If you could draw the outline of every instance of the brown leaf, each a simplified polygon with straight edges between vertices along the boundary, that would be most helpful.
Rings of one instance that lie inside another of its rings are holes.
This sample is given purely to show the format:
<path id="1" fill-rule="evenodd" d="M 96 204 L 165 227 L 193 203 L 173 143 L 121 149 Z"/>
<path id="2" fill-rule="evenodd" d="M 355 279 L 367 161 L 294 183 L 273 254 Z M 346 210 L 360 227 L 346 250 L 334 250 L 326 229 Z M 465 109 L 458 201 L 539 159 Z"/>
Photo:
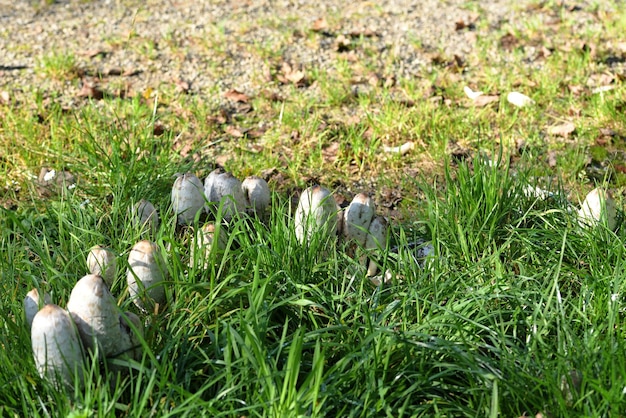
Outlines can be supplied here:
<path id="1" fill-rule="evenodd" d="M 249 103 L 250 97 L 243 93 L 235 89 L 231 89 L 224 94 L 224 97 L 235 102 L 245 103 Z"/>
<path id="2" fill-rule="evenodd" d="M 255 128 L 251 129 L 246 132 L 246 135 L 248 138 L 255 139 L 259 138 L 263 136 L 267 130 L 267 128 L 263 127 L 258 127 L 260 128 Z"/>
<path id="3" fill-rule="evenodd" d="M 237 138 L 241 138 L 245 135 L 244 134 L 241 130 L 237 128 L 232 125 L 226 125 L 224 128 L 224 132 L 232 136 Z"/>
<path id="4" fill-rule="evenodd" d="M 519 39 L 514 35 L 509 32 L 500 38 L 500 44 L 501 48 L 507 51 L 511 51 L 519 45 Z"/>
<path id="5" fill-rule="evenodd" d="M 552 150 L 548 152 L 548 158 L 547 162 L 549 167 L 551 168 L 555 168 L 557 165 L 557 152 L 553 150 Z"/>
<path id="6" fill-rule="evenodd" d="M 328 24 L 325 18 L 322 17 L 315 20 L 312 25 L 311 30 L 315 32 L 319 32 L 326 31 L 328 28 Z"/>
<path id="7" fill-rule="evenodd" d="M 548 128 L 548 133 L 551 135 L 566 137 L 570 134 L 574 132 L 576 128 L 573 122 L 566 122 L 559 125 L 555 125 Z"/>
<path id="8" fill-rule="evenodd" d="M 305 76 L 304 72 L 299 70 L 294 66 L 287 62 L 282 62 L 279 72 L 276 76 L 279 82 L 283 84 L 287 84 L 291 83 L 299 87 L 306 84 Z"/>
<path id="9" fill-rule="evenodd" d="M 101 49 L 89 49 L 91 50 L 86 50 L 78 52 L 79 55 L 85 56 L 88 58 L 93 58 L 100 55 L 104 58 L 108 53 L 108 52 Z"/>
<path id="10" fill-rule="evenodd" d="M 481 95 L 472 100 L 472 104 L 476 107 L 484 107 L 490 104 L 491 103 L 498 102 L 500 98 L 499 95 Z"/>
<path id="11" fill-rule="evenodd" d="M 189 92 L 191 86 L 189 82 L 181 79 L 177 79 L 175 82 L 177 91 L 178 91 L 185 94 Z"/>
<path id="12" fill-rule="evenodd" d="M 335 141 L 328 146 L 322 149 L 322 153 L 323 159 L 327 162 L 329 162 L 334 163 L 338 158 L 338 154 L 340 150 L 340 146 L 339 142 Z"/>
<path id="13" fill-rule="evenodd" d="M 83 97 L 92 99 L 99 100 L 103 99 L 104 95 L 104 91 L 102 90 L 94 83 L 84 81 L 81 89 L 77 95 L 79 97 Z"/>

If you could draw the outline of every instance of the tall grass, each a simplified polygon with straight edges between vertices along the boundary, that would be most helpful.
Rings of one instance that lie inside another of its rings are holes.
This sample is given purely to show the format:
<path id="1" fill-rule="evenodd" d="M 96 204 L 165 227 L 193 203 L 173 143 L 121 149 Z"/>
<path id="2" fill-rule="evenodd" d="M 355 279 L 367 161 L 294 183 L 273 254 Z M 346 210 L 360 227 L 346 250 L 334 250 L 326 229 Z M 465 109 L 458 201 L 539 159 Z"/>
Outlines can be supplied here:
<path id="1" fill-rule="evenodd" d="M 75 137 L 85 155 L 74 168 L 90 176 L 75 189 L 14 211 L 3 210 L 0 220 L 0 255 L 2 330 L 0 334 L 0 415 L 15 416 L 442 416 L 518 416 L 540 412 L 554 416 L 623 416 L 626 350 L 622 328 L 624 281 L 623 233 L 599 228 L 584 230 L 577 223 L 569 203 L 558 188 L 545 200 L 523 194 L 529 179 L 522 168 L 513 173 L 506 163 L 477 159 L 447 171 L 444 185 L 415 184 L 425 197 L 413 224 L 394 225 L 390 237 L 395 247 L 381 255 L 380 262 L 391 274 L 391 282 L 376 288 L 365 276 L 365 269 L 345 254 L 341 245 L 321 246 L 321 239 L 304 248 L 296 241 L 289 200 L 275 195 L 269 221 L 243 216 L 221 226 L 229 239 L 224 251 L 210 251 L 204 261 L 189 266 L 191 231 L 177 229 L 169 205 L 168 187 L 177 168 L 146 133 L 150 126 L 135 126 L 139 131 L 131 148 L 132 132 L 113 130 L 100 142 L 94 126 L 88 126 Z M 63 307 L 76 280 L 86 273 L 85 258 L 89 247 L 102 242 L 120 255 L 120 271 L 112 290 L 122 308 L 136 312 L 125 289 L 125 259 L 132 244 L 143 236 L 138 229 L 129 227 L 128 208 L 142 197 L 149 197 L 160 210 L 162 225 L 152 238 L 168 254 L 168 304 L 161 312 L 142 315 L 146 325 L 141 362 L 115 360 L 129 371 L 117 376 L 96 362 L 86 365 L 85 389 L 65 394 L 38 376 L 32 358 L 29 337 L 20 302 L 32 286 L 51 292 L 54 301 Z M 428 260 L 416 260 L 413 246 L 417 235 L 431 239 L 435 252 Z M 126 152 L 153 146 L 150 158 L 134 160 Z"/>

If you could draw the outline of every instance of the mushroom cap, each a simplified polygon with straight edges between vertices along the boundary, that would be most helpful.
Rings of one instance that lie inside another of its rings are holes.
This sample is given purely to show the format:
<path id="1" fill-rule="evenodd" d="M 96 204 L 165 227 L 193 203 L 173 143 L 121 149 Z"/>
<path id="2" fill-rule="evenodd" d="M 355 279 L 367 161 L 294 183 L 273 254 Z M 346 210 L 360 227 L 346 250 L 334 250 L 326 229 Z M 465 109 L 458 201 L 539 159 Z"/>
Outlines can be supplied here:
<path id="1" fill-rule="evenodd" d="M 83 376 L 84 358 L 79 335 L 76 327 L 69 313 L 58 306 L 53 304 L 47 304 L 34 316 L 31 329 L 31 340 L 33 355 L 37 369 L 41 377 L 50 379 L 56 384 L 69 390 L 74 387 L 74 376 L 78 378 L 79 384 L 82 385 Z"/>
<path id="2" fill-rule="evenodd" d="M 32 323 L 35 316 L 42 307 L 46 305 L 51 303 L 51 297 L 49 293 L 45 292 L 44 294 L 43 301 L 37 288 L 34 288 L 28 292 L 23 302 L 25 317 L 29 330 L 32 326 Z"/>
<path id="3" fill-rule="evenodd" d="M 190 224 L 194 221 L 196 214 L 204 209 L 205 203 L 204 190 L 202 182 L 192 173 L 186 173 L 175 180 L 172 190 L 171 199 L 173 210 L 177 217 L 177 222 L 181 225 Z"/>
<path id="4" fill-rule="evenodd" d="M 337 205 L 335 199 L 328 190 L 321 186 L 315 185 L 304 190 L 301 195 L 295 213 L 295 231 L 297 239 L 301 243 L 309 243 L 315 231 L 319 230 L 323 237 L 328 237 L 336 234 L 338 224 L 337 217 Z"/>
<path id="5" fill-rule="evenodd" d="M 581 225 L 586 226 L 593 226 L 599 223 L 604 223 L 609 229 L 614 230 L 617 224 L 616 217 L 617 217 L 616 204 L 610 192 L 600 188 L 596 188 L 588 193 L 579 210 L 578 213 Z"/>
<path id="6" fill-rule="evenodd" d="M 133 225 L 152 232 L 153 234 L 158 228 L 160 223 L 160 219 L 156 208 L 151 202 L 145 199 L 142 199 L 134 205 L 131 212 Z"/>
<path id="7" fill-rule="evenodd" d="M 119 329 L 119 309 L 102 277 L 98 275 L 90 274 L 80 279 L 73 288 L 68 301 L 67 307 L 75 323 L 84 346 L 93 353 L 97 351 L 99 357 L 106 357 L 115 353 L 121 337 Z"/>
<path id="8" fill-rule="evenodd" d="M 192 267 L 195 263 L 195 258 L 198 254 L 203 259 L 207 258 L 214 247 L 214 246 L 221 251 L 225 250 L 227 242 L 226 232 L 224 228 L 220 228 L 218 231 L 214 223 L 210 222 L 204 225 L 201 229 L 196 232 L 192 241 L 192 245 L 190 255 L 189 266 Z M 207 262 L 204 263 L 204 268 L 208 268 Z"/>
<path id="9" fill-rule="evenodd" d="M 255 176 L 250 176 L 243 180 L 241 187 L 247 199 L 252 213 L 262 214 L 266 211 L 270 204 L 271 200 L 271 195 L 268 183 L 262 178 Z"/>
<path id="10" fill-rule="evenodd" d="M 151 309 L 153 304 L 157 303 L 162 306 L 166 301 L 165 289 L 162 282 L 167 277 L 167 271 L 165 268 L 165 262 L 156 244 L 147 240 L 143 240 L 136 243 L 130 251 L 128 259 L 129 269 L 127 273 L 127 282 L 130 295 L 136 305 L 142 309 Z"/>
<path id="11" fill-rule="evenodd" d="M 140 361 L 142 356 L 142 347 L 140 342 L 144 335 L 144 328 L 140 318 L 135 314 L 131 312 L 124 312 L 120 317 L 120 327 L 122 338 L 120 345 L 120 353 L 129 357 L 137 361 Z"/>
<path id="12" fill-rule="evenodd" d="M 218 177 L 225 172 L 222 168 L 218 168 L 209 173 L 204 182 L 204 193 L 205 197 L 208 202 L 219 202 L 220 198 L 217 194 L 217 190 L 215 187 L 215 182 Z"/>
<path id="13" fill-rule="evenodd" d="M 91 274 L 100 275 L 102 277 L 109 288 L 112 286 L 117 274 L 117 257 L 110 249 L 97 245 L 90 249 L 86 260 L 88 269 Z"/>
<path id="14" fill-rule="evenodd" d="M 222 217 L 226 220 L 230 220 L 237 213 L 244 211 L 247 206 L 247 198 L 242 187 L 242 182 L 229 172 L 221 172 L 214 174 L 214 170 L 209 176 L 205 182 L 205 194 L 207 190 L 207 182 L 209 183 L 208 188 L 210 194 L 206 196 L 208 201 L 213 202 L 221 203 L 223 207 L 222 210 Z"/>
<path id="15" fill-rule="evenodd" d="M 344 238 L 348 241 L 352 241 L 356 243 L 360 246 L 364 246 L 366 242 L 369 227 L 375 215 L 375 205 L 373 199 L 362 193 L 358 193 L 353 199 L 349 206 L 344 211 L 343 230 Z"/>
<path id="16" fill-rule="evenodd" d="M 388 221 L 382 216 L 376 216 L 372 221 L 369 227 L 367 238 L 366 236 L 365 249 L 370 253 L 370 260 L 367 273 L 370 277 L 376 274 L 378 266 L 372 258 L 372 253 L 384 249 L 387 244 L 387 237 Z"/>

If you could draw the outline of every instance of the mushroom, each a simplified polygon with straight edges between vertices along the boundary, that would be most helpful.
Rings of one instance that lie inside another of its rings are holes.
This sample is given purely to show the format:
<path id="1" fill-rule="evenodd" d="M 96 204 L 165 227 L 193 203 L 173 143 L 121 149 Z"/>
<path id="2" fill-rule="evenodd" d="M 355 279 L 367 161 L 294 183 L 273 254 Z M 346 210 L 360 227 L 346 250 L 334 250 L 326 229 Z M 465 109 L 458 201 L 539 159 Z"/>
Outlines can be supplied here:
<path id="1" fill-rule="evenodd" d="M 88 269 L 91 274 L 101 275 L 108 287 L 111 288 L 117 274 L 117 262 L 115 254 L 109 249 L 96 245 L 90 249 L 86 260 Z"/>
<path id="2" fill-rule="evenodd" d="M 349 206 L 344 210 L 343 229 L 343 235 L 346 241 L 356 243 L 356 245 L 362 247 L 365 245 L 370 225 L 375 215 L 375 205 L 373 199 L 362 193 L 358 193 L 353 199 Z"/>
<path id="3" fill-rule="evenodd" d="M 600 188 L 595 188 L 587 195 L 578 212 L 579 220 L 580 224 L 587 227 L 596 225 L 600 223 L 604 224 L 609 230 L 614 230 L 617 224 L 616 217 L 617 217 L 616 204 L 612 196 L 611 192 Z"/>
<path id="4" fill-rule="evenodd" d="M 256 214 L 260 216 L 264 214 L 270 205 L 271 199 L 270 190 L 267 182 L 262 178 L 255 176 L 248 176 L 242 183 L 242 188 L 249 204 L 251 213 Z"/>
<path id="5" fill-rule="evenodd" d="M 160 220 L 158 213 L 155 207 L 149 200 L 142 199 L 133 206 L 131 212 L 133 225 L 142 229 L 142 231 L 148 231 L 155 233 L 159 226 Z"/>
<path id="6" fill-rule="evenodd" d="M 367 275 L 371 277 L 376 275 L 378 266 L 372 258 L 372 253 L 386 248 L 387 242 L 387 235 L 388 221 L 382 216 L 376 216 L 372 221 L 369 227 L 367 238 L 366 236 L 365 248 L 370 258 L 367 270 Z"/>
<path id="7" fill-rule="evenodd" d="M 23 302 L 24 307 L 25 317 L 29 330 L 32 326 L 33 319 L 39 310 L 44 306 L 51 303 L 51 296 L 46 292 L 42 295 L 44 295 L 43 300 L 40 296 L 40 292 L 38 288 L 34 288 L 28 292 Z"/>
<path id="8" fill-rule="evenodd" d="M 70 390 L 74 387 L 74 378 L 76 377 L 78 384 L 82 386 L 83 377 L 84 357 L 78 332 L 75 324 L 67 311 L 54 304 L 47 304 L 33 317 L 31 332 L 31 343 L 35 364 L 41 377 L 49 379 L 59 388 L 63 387 Z"/>
<path id="9" fill-rule="evenodd" d="M 295 233 L 298 240 L 301 244 L 305 243 L 309 243 L 316 230 L 320 230 L 320 237 L 328 237 L 336 234 L 338 225 L 337 216 L 337 205 L 335 199 L 328 190 L 321 186 L 315 185 L 304 190 L 301 195 L 295 213 Z"/>
<path id="10" fill-rule="evenodd" d="M 101 275 L 89 274 L 80 279 L 72 290 L 67 304 L 67 308 L 75 323 L 84 346 L 87 349 L 100 358 L 105 358 L 116 353 L 121 337 L 119 325 L 119 310 Z"/>
<path id="11" fill-rule="evenodd" d="M 135 244 L 131 250 L 128 259 L 129 269 L 127 273 L 127 282 L 130 296 L 138 307 L 143 310 L 151 310 L 154 306 L 154 304 L 161 305 L 165 304 L 166 300 L 165 289 L 162 283 L 168 275 L 165 269 L 165 262 L 156 244 L 147 240 L 142 240 Z"/>
<path id="12" fill-rule="evenodd" d="M 179 225 L 189 224 L 193 223 L 198 212 L 202 211 L 205 205 L 205 201 L 202 182 L 192 173 L 186 173 L 175 180 L 172 190 L 171 196 L 171 200 L 174 212 L 177 217 L 177 221 Z"/>
<path id="13" fill-rule="evenodd" d="M 248 204 L 246 196 L 242 187 L 242 182 L 231 174 L 220 169 L 217 169 L 210 173 L 205 180 L 204 187 L 205 198 L 209 202 L 220 203 L 223 205 L 222 212 L 222 217 L 226 220 L 230 220 L 235 214 L 245 210 Z"/>
<path id="14" fill-rule="evenodd" d="M 125 312 L 119 317 L 119 321 L 122 338 L 120 345 L 120 355 L 124 355 L 137 361 L 140 361 L 142 356 L 142 351 L 141 340 L 144 336 L 144 332 L 143 325 L 140 318 L 135 314 L 131 312 Z"/>
<path id="15" fill-rule="evenodd" d="M 221 251 L 225 250 L 227 243 L 227 238 L 225 234 L 225 230 L 223 228 L 217 229 L 214 223 L 206 223 L 195 235 L 192 241 L 192 245 L 189 263 L 189 267 L 193 267 L 195 263 L 196 255 L 202 260 L 207 258 L 214 247 L 217 246 L 217 249 Z M 208 268 L 207 262 L 204 263 L 204 269 Z"/>

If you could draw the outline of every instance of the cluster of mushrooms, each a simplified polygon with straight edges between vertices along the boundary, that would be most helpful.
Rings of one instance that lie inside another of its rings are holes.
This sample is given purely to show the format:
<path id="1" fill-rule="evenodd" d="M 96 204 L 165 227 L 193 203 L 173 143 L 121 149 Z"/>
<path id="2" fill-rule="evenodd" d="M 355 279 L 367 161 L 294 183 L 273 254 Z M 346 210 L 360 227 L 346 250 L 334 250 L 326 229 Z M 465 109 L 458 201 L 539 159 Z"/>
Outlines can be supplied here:
<path id="1" fill-rule="evenodd" d="M 121 371 L 119 359 L 141 361 L 144 323 L 135 313 L 121 311 L 110 291 L 118 271 L 114 252 L 97 245 L 88 253 L 86 262 L 89 273 L 78 281 L 71 292 L 66 309 L 52 303 L 50 295 L 37 289 L 31 290 L 24 300 L 25 318 L 30 329 L 33 353 L 37 369 L 42 377 L 51 379 L 61 387 L 72 387 L 75 378 L 82 382 L 83 366 L 91 354 L 111 370 Z M 344 210 L 339 206 L 330 191 L 320 185 L 305 188 L 300 197 L 295 212 L 295 235 L 300 245 L 311 245 L 313 239 L 324 240 L 339 239 L 345 244 L 346 251 L 364 267 L 370 280 L 377 286 L 391 278 L 389 272 L 379 276 L 375 254 L 387 247 L 388 223 L 384 216 L 377 215 L 373 199 L 360 192 Z M 271 195 L 266 181 L 253 175 L 242 182 L 230 173 L 217 169 L 210 173 L 203 182 L 192 173 L 177 176 L 172 189 L 171 202 L 178 226 L 195 225 L 216 207 L 221 209 L 221 217 L 226 223 L 240 212 L 264 218 L 271 202 Z M 128 255 L 127 285 L 129 296 L 141 312 L 157 312 L 166 302 L 165 281 L 168 275 L 164 257 L 156 243 L 144 239 L 134 245 Z M 582 226 L 590 226 L 602 221 L 612 230 L 616 225 L 616 206 L 609 192 L 598 188 L 589 193 L 577 213 Z M 205 259 L 214 246 L 224 249 L 226 245 L 225 233 L 217 234 L 222 225 L 210 221 L 203 224 L 194 236 L 189 263 L 193 267 L 195 254 Z M 132 207 L 132 220 L 144 231 L 156 231 L 160 221 L 156 208 L 148 201 L 142 200 Z M 547 192 L 537 188 L 529 188 L 525 192 L 539 198 L 547 197 Z M 432 254 L 432 245 L 424 249 L 424 254 Z M 196 254 L 196 249 L 204 251 Z"/>
<path id="2" fill-rule="evenodd" d="M 82 382 L 84 364 L 93 356 L 110 370 L 124 371 L 119 365 L 128 360 L 141 361 L 144 324 L 137 314 L 122 311 L 110 291 L 118 272 L 116 255 L 110 250 L 97 245 L 87 253 L 86 262 L 89 273 L 78 281 L 72 290 L 65 309 L 53 303 L 49 294 L 37 289 L 31 290 L 24 299 L 25 317 L 31 332 L 31 343 L 36 366 L 40 375 L 52 381 L 60 387 L 72 388 L 74 381 Z M 364 263 L 374 249 L 385 248 L 388 222 L 381 216 L 376 216 L 373 199 L 363 194 L 358 194 L 347 208 L 341 209 L 330 192 L 321 186 L 312 186 L 302 193 L 295 214 L 295 231 L 298 241 L 306 246 L 316 233 L 323 237 L 340 237 L 350 244 L 347 248 Z M 177 177 L 172 188 L 171 203 L 179 227 L 191 226 L 204 219 L 206 214 L 220 207 L 222 220 L 227 222 L 237 215 L 244 213 L 264 218 L 271 203 L 270 189 L 266 181 L 256 176 L 248 177 L 242 182 L 230 173 L 217 169 L 210 173 L 203 183 L 196 175 L 189 173 Z M 145 238 L 134 245 L 128 254 L 127 287 L 129 296 L 141 312 L 157 312 L 167 301 L 164 283 L 168 275 L 164 257 L 157 244 Z M 225 231 L 216 236 L 222 225 L 210 221 L 203 224 L 194 235 L 189 265 L 193 267 L 194 257 L 205 258 L 214 245 L 224 250 L 226 244 Z M 147 200 L 142 200 L 132 207 L 131 218 L 141 230 L 155 232 L 158 228 L 160 220 L 155 206 Z M 377 264 L 371 260 L 367 266 L 368 275 L 373 276 L 377 270 Z"/>

